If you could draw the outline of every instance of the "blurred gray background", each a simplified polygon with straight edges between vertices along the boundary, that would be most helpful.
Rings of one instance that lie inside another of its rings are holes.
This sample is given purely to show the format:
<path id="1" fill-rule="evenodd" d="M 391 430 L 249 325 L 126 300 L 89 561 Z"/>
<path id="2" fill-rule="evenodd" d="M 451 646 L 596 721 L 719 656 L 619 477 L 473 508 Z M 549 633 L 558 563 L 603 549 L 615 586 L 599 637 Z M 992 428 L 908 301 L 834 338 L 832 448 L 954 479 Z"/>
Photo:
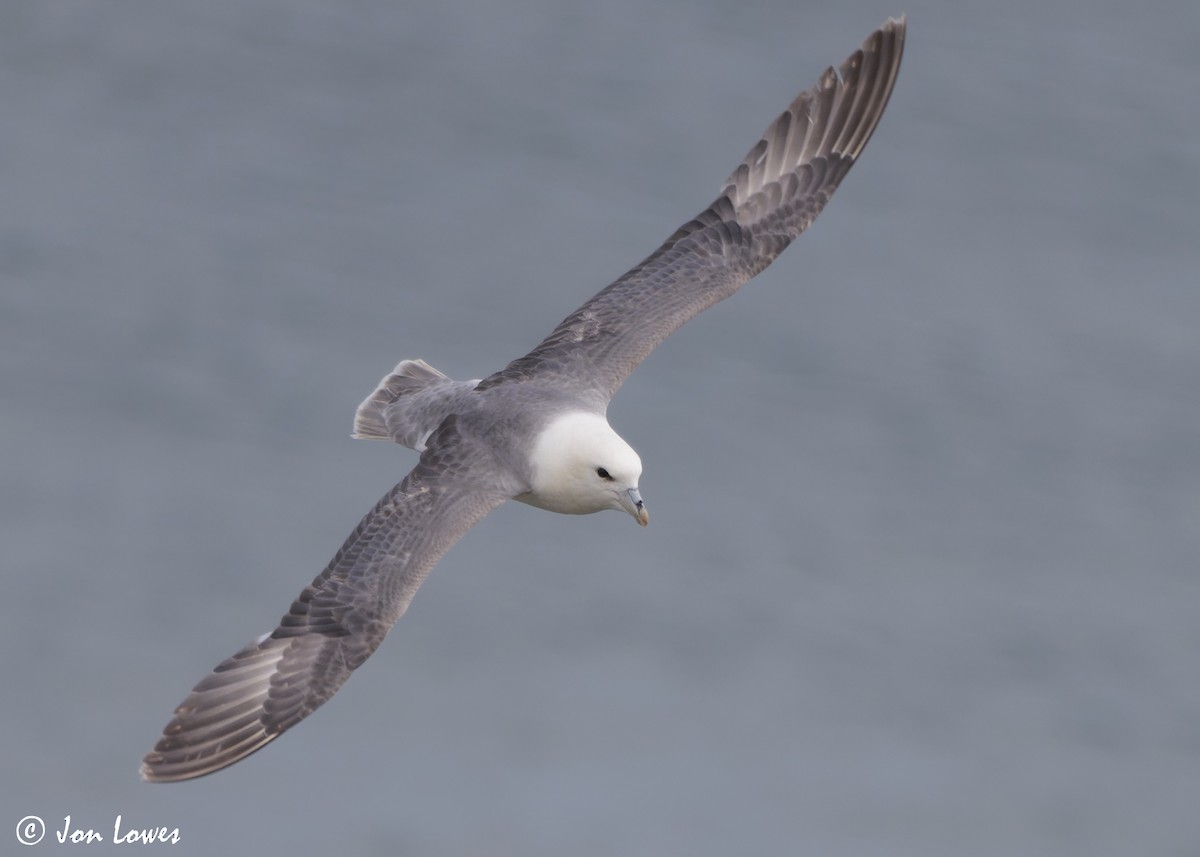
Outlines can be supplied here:
<path id="1" fill-rule="evenodd" d="M 208 0 L 198 3 L 9 0 L 0 7 L 0 518 L 4 555 L 1 853 L 18 850 L 12 829 L 28 813 L 111 836 L 112 824 L 179 827 L 177 854 L 630 855 L 1195 855 L 1200 853 L 1200 108 L 1200 7 L 1191 2 L 661 2 Z M 821 220 L 760 279 L 677 334 L 633 375 L 609 413 L 646 462 L 642 487 L 655 520 L 645 532 L 617 513 L 569 519 L 510 503 L 479 526 L 434 571 L 402 624 L 334 701 L 260 754 L 218 775 L 177 787 L 141 784 L 136 768 L 185 692 L 217 662 L 274 623 L 361 517 L 415 461 L 411 451 L 348 439 L 354 408 L 399 358 L 420 356 L 457 378 L 499 369 L 705 205 L 769 120 L 890 14 L 910 13 L 909 43 L 897 90 L 877 135 Z"/>

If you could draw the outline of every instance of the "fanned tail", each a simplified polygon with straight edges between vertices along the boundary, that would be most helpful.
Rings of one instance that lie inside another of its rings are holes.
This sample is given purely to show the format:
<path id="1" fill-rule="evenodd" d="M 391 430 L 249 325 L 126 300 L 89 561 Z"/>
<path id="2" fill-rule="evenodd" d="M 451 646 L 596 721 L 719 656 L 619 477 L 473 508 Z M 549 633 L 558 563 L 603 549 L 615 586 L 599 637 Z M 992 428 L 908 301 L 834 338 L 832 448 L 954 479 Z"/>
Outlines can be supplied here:
<path id="1" fill-rule="evenodd" d="M 401 397 L 418 391 L 433 383 L 450 380 L 447 376 L 421 359 L 401 361 L 394 369 L 359 406 L 355 415 L 353 437 L 357 439 L 375 439 L 392 440 L 393 436 L 389 430 L 383 410 Z"/>

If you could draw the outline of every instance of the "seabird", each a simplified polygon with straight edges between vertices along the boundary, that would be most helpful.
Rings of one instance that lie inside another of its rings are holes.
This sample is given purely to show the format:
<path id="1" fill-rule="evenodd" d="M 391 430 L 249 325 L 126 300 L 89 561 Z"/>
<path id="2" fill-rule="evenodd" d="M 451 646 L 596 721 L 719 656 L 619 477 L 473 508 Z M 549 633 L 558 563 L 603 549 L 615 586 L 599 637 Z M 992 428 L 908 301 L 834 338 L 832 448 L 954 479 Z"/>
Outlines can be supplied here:
<path id="1" fill-rule="evenodd" d="M 673 234 L 654 253 L 572 313 L 531 351 L 483 380 L 454 381 L 421 360 L 403 360 L 356 410 L 354 437 L 391 440 L 421 452 L 416 466 L 365 516 L 328 565 L 298 596 L 278 626 L 219 664 L 183 701 L 140 769 L 144 780 L 163 782 L 191 779 L 225 768 L 264 746 L 324 704 L 374 651 L 406 609 L 431 567 L 479 520 L 510 498 L 565 515 L 622 510 L 645 527 L 649 515 L 638 488 L 643 464 L 634 449 L 611 428 L 605 415 L 609 401 L 630 373 L 665 338 L 704 309 L 729 296 L 766 267 L 814 221 L 863 150 L 885 110 L 898 73 L 905 39 L 905 19 L 890 19 L 836 70 L 829 68 L 776 119 L 727 180 L 715 202 Z"/>

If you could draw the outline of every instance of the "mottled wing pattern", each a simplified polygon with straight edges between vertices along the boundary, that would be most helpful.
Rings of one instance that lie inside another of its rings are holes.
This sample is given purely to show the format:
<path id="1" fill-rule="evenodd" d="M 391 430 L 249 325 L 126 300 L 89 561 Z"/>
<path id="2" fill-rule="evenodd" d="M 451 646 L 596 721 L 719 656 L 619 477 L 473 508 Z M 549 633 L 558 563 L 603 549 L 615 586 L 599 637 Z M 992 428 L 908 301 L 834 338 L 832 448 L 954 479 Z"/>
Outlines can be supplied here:
<path id="1" fill-rule="evenodd" d="M 640 362 L 671 333 L 706 308 L 732 294 L 774 260 L 817 217 L 864 148 L 882 116 L 896 80 L 904 45 L 905 21 L 889 20 L 836 70 L 828 68 L 814 87 L 800 94 L 773 123 L 727 181 L 718 199 L 696 218 L 683 226 L 649 257 L 571 314 L 536 349 L 480 383 L 479 388 L 534 379 L 592 393 L 605 403 Z"/>
<path id="2" fill-rule="evenodd" d="M 201 776 L 228 766 L 265 745 L 325 703 L 377 647 L 405 610 L 433 564 L 471 527 L 512 495 L 498 483 L 494 464 L 458 433 L 454 416 L 441 425 L 416 467 L 367 514 L 324 570 L 293 603 L 277 628 L 218 665 L 182 702 L 153 751 L 144 758 L 141 776 L 150 781 L 177 781 Z"/>

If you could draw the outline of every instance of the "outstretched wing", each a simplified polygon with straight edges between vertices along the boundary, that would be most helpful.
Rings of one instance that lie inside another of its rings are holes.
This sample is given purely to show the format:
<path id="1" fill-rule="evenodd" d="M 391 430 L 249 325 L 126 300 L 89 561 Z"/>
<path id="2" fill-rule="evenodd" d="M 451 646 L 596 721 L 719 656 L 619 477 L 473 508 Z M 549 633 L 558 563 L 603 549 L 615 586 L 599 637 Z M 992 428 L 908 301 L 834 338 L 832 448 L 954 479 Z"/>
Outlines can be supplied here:
<path id="1" fill-rule="evenodd" d="M 366 515 L 326 568 L 293 603 L 278 627 L 219 664 L 182 702 L 153 751 L 144 758 L 141 773 L 145 780 L 167 782 L 198 777 L 231 765 L 267 744 L 331 698 L 353 671 L 371 655 L 407 607 L 429 570 L 466 531 L 509 497 L 488 460 L 457 433 L 455 417 L 448 418 L 439 429 L 415 468 Z"/>
<path id="2" fill-rule="evenodd" d="M 536 349 L 480 383 L 479 388 L 534 379 L 589 393 L 606 402 L 641 361 L 670 334 L 707 307 L 732 294 L 774 260 L 817 217 L 864 148 L 882 116 L 897 77 L 905 36 L 905 21 L 892 19 L 869 37 L 837 70 L 827 69 L 813 88 L 800 94 L 771 126 L 727 181 L 718 199 L 696 218 L 682 227 L 648 258 L 572 313 Z"/>

